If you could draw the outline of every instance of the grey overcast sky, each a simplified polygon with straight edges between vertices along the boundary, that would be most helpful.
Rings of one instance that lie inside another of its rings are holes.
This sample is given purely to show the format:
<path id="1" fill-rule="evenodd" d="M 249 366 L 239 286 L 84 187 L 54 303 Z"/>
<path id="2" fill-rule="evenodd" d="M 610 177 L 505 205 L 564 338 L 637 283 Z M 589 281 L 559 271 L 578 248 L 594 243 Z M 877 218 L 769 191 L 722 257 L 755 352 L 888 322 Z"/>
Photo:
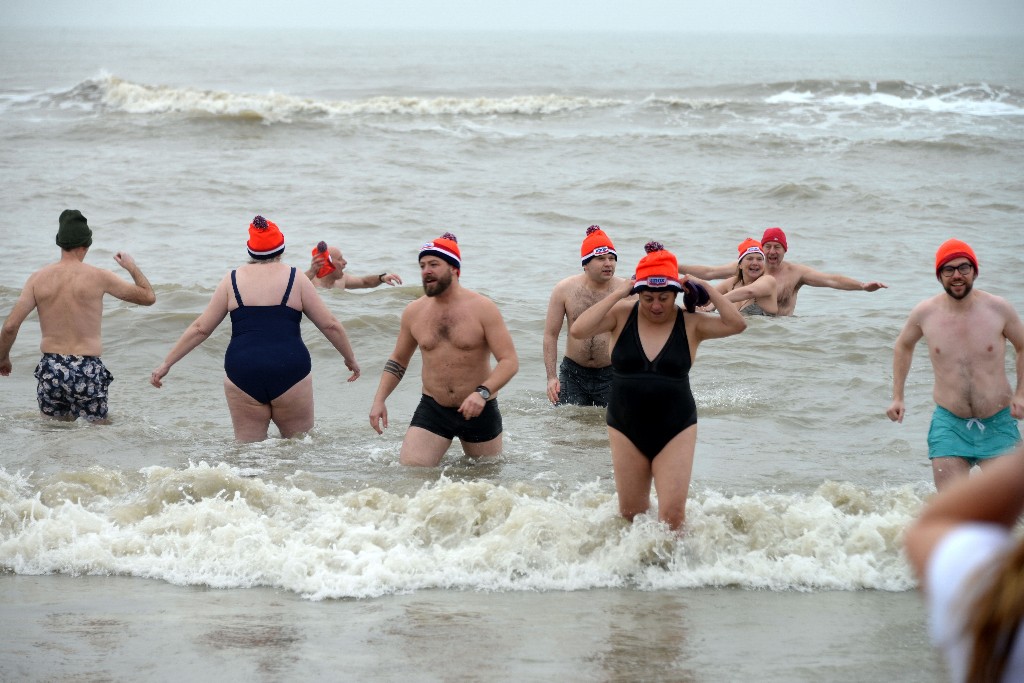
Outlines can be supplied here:
<path id="1" fill-rule="evenodd" d="M 453 30 L 543 30 L 891 34 L 1024 34 L 1024 0 L 751 0 L 489 0 L 0 0 L 0 27 L 203 27 Z"/>

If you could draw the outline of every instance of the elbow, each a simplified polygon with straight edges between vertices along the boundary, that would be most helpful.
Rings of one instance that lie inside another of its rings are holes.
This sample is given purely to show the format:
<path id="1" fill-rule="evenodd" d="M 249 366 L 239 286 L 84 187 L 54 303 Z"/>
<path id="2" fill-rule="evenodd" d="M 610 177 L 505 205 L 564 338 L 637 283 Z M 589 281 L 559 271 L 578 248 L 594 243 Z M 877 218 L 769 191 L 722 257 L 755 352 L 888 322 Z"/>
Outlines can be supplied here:
<path id="1" fill-rule="evenodd" d="M 140 305 L 146 306 L 150 306 L 156 303 L 156 296 L 154 291 L 151 290 L 145 293 L 139 302 Z"/>
<path id="2" fill-rule="evenodd" d="M 738 334 L 741 333 L 747 329 L 747 323 L 745 319 L 741 316 L 739 321 L 734 325 L 734 334 Z"/>

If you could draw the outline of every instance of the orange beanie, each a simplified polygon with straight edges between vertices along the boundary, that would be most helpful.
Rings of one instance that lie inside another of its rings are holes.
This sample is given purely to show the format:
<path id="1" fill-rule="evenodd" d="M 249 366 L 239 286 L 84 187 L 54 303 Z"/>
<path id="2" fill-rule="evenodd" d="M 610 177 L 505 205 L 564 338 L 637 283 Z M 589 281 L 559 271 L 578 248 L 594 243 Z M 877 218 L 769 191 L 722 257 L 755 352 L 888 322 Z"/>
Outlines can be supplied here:
<path id="1" fill-rule="evenodd" d="M 423 245 L 420 249 L 418 258 L 422 258 L 426 254 L 432 254 L 439 257 L 448 263 L 454 268 L 461 269 L 461 255 L 456 236 L 449 232 L 447 232 L 438 238 Z"/>
<path id="2" fill-rule="evenodd" d="M 956 239 L 949 239 L 941 245 L 937 251 L 935 263 L 936 276 L 939 277 L 939 271 L 945 264 L 954 259 L 960 257 L 964 257 L 968 259 L 974 267 L 976 273 L 979 271 L 977 258 L 972 248 L 964 242 Z"/>
<path id="3" fill-rule="evenodd" d="M 738 247 L 738 262 L 742 260 L 746 255 L 753 253 L 764 255 L 761 242 L 760 242 L 754 238 L 746 238 Z"/>
<path id="4" fill-rule="evenodd" d="M 679 275 L 678 264 L 676 257 L 657 241 L 650 241 L 645 246 L 646 254 L 637 265 L 633 292 L 639 291 L 643 288 L 650 289 L 658 289 L 669 288 L 679 291 L 683 289 L 678 279 Z"/>
<path id="5" fill-rule="evenodd" d="M 249 238 L 247 245 L 249 255 L 255 260 L 266 260 L 277 256 L 283 253 L 285 248 L 285 242 L 284 237 L 276 224 L 259 215 L 257 215 L 249 226 Z"/>
<path id="6" fill-rule="evenodd" d="M 611 254 L 617 259 L 617 253 L 612 242 L 605 232 L 598 225 L 592 225 L 586 229 L 586 236 L 581 246 L 581 261 L 584 266 L 595 256 L 606 254 Z"/>

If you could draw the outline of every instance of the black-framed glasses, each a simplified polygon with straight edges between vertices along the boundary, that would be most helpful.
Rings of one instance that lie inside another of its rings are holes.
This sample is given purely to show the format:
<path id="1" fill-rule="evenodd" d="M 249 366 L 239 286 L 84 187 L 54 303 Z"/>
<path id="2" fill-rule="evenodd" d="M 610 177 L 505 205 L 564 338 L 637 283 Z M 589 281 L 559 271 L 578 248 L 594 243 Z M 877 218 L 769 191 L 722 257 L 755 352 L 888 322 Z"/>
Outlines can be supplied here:
<path id="1" fill-rule="evenodd" d="M 943 276 L 948 277 L 953 275 L 954 271 L 958 271 L 962 275 L 966 275 L 973 272 L 974 267 L 973 264 L 968 261 L 955 266 L 947 265 L 940 268 L 940 272 Z"/>

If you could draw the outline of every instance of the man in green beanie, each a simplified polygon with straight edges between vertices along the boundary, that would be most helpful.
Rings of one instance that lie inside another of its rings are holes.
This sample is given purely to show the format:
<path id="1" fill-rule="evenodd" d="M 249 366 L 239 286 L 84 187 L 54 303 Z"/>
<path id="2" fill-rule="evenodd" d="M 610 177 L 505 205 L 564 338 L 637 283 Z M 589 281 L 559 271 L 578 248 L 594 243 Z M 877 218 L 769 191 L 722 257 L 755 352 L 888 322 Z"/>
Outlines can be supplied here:
<path id="1" fill-rule="evenodd" d="M 40 410 L 46 416 L 67 420 L 83 417 L 91 421 L 107 421 L 107 390 L 113 377 L 102 362 L 101 326 L 104 295 L 109 294 L 128 303 L 152 305 L 156 298 L 152 287 L 131 256 L 124 252 L 115 253 L 114 260 L 132 276 L 132 284 L 110 271 L 85 264 L 84 259 L 92 242 L 92 232 L 85 217 L 78 210 L 65 210 L 60 215 L 56 243 L 62 249 L 60 261 L 43 267 L 29 277 L 12 311 L 0 329 L 0 375 L 9 376 L 12 369 L 10 353 L 22 323 L 34 309 L 38 309 L 42 357 L 35 371 L 37 381 L 37 398 Z"/>

